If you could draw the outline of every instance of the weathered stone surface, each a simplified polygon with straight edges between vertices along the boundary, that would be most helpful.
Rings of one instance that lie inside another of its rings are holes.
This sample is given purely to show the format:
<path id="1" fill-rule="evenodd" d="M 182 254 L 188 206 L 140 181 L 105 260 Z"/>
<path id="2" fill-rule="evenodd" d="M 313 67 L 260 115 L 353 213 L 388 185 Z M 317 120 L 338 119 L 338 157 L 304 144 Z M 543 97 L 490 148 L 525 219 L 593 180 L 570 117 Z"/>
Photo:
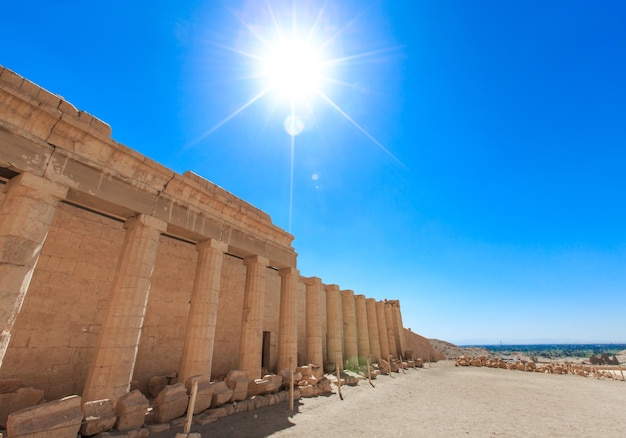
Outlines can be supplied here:
<path id="1" fill-rule="evenodd" d="M 318 382 L 317 387 L 320 395 L 321 394 L 328 394 L 332 392 L 331 383 L 328 379 L 324 378 Z"/>
<path id="2" fill-rule="evenodd" d="M 148 389 L 149 392 L 152 397 L 156 398 L 163 390 L 167 386 L 169 382 L 169 378 L 166 376 L 155 376 L 150 379 Z"/>
<path id="3" fill-rule="evenodd" d="M 289 387 L 291 380 L 291 376 L 293 373 L 294 382 L 296 382 L 302 379 L 302 374 L 298 372 L 294 372 L 290 369 L 284 369 L 279 372 L 279 374 L 282 379 L 282 386 Z"/>
<path id="4" fill-rule="evenodd" d="M 152 433 L 157 433 L 170 430 L 170 425 L 171 424 L 168 423 L 164 424 L 152 424 L 147 426 L 147 429 Z"/>
<path id="5" fill-rule="evenodd" d="M 148 438 L 150 434 L 149 429 L 145 428 L 136 429 L 125 431 L 119 431 L 105 432 L 101 433 L 93 438 Z"/>
<path id="6" fill-rule="evenodd" d="M 202 414 L 203 415 L 195 416 L 193 421 L 201 426 L 218 421 L 218 418 L 214 417 L 207 417 Z"/>
<path id="7" fill-rule="evenodd" d="M 109 399 L 102 399 L 104 400 L 89 401 L 82 404 L 82 410 L 84 419 L 80 429 L 81 436 L 91 436 L 112 429 L 117 419 L 115 413 L 113 400 Z"/>
<path id="8" fill-rule="evenodd" d="M 154 401 L 153 408 L 154 421 L 158 423 L 164 423 L 183 415 L 187 408 L 189 399 L 184 384 L 180 383 L 173 385 L 168 385 L 162 390 Z"/>
<path id="9" fill-rule="evenodd" d="M 273 392 L 277 392 L 280 388 L 282 383 L 282 376 L 281 376 L 274 374 L 268 374 L 270 375 L 266 375 L 262 378 L 265 380 L 268 380 L 273 383 L 276 387 L 276 390 Z"/>
<path id="10" fill-rule="evenodd" d="M 314 281 L 314 291 L 303 300 L 302 282 L 296 270 L 296 255 L 292 246 L 293 236 L 273 225 L 269 216 L 191 172 L 180 175 L 109 139 L 110 130 L 105 124 L 30 83 L 28 91 L 19 91 L 26 80 L 20 79 L 0 88 L 0 132 L 0 166 L 7 169 L 0 193 L 0 202 L 11 219 L 1 225 L 0 235 L 12 238 L 5 224 L 13 222 L 23 242 L 43 248 L 16 333 L 11 333 L 11 350 L 3 363 L 5 375 L 23 378 L 24 382 L 40 382 L 51 399 L 70 393 L 90 375 L 84 400 L 115 399 L 127 393 L 128 381 L 145 391 L 150 377 L 178 367 L 181 341 L 180 321 L 191 321 L 188 305 L 193 289 L 194 273 L 203 274 L 197 251 L 209 239 L 217 239 L 233 257 L 226 257 L 223 270 L 211 265 L 227 282 L 220 287 L 220 313 L 214 325 L 200 324 L 184 342 L 197 353 L 208 339 L 216 338 L 215 354 L 196 354 L 205 360 L 216 359 L 214 375 L 221 377 L 236 366 L 248 373 L 248 379 L 261 377 L 262 330 L 272 330 L 269 344 L 273 369 L 277 353 L 282 358 L 285 345 L 284 334 L 297 343 L 303 363 L 329 361 L 343 367 L 341 339 L 344 328 L 340 296 L 334 312 L 327 304 L 320 278 Z M 42 193 L 39 187 L 18 199 L 11 194 L 15 181 L 37 174 L 41 188 L 58 185 L 44 200 L 30 196 Z M 291 322 L 298 318 L 298 324 L 286 324 L 278 302 L 286 283 L 289 294 L 297 296 L 297 314 L 289 304 Z M 152 384 L 151 395 L 157 395 L 176 376 L 161 376 Z M 141 221 L 147 230 L 129 240 L 135 249 L 130 253 L 124 240 Z M 195 413 L 212 402 L 213 393 L 205 393 L 203 407 L 199 391 Z M 18 290 L 30 276 L 20 275 L 9 289 Z M 244 392 L 234 385 L 232 400 L 242 399 Z M 38 214 L 16 215 L 16 204 L 24 209 Z M 263 382 L 259 395 L 273 390 L 271 385 Z M 86 317 L 66 324 L 76 312 Z M 172 285 L 178 286 L 176 300 L 171 300 Z M 148 319 L 144 319 L 149 288 L 150 292 Z M 125 227 L 113 218 L 130 218 Z M 82 349 L 97 347 L 97 351 L 82 355 Z M 9 242 L 2 247 L 10 253 L 14 246 Z M 60 307 L 47 305 L 49 300 L 64 304 Z M 109 324 L 102 316 L 117 315 Z M 163 238 L 162 232 L 182 240 Z M 158 340 L 158 347 L 153 349 L 150 339 Z M 210 302 L 211 311 L 219 309 L 216 303 Z M 297 325 L 297 332 L 282 330 Z M 22 256 L 33 254 L 32 245 Z M 189 373 L 208 372 L 202 367 Z M 85 284 L 94 286 L 85 294 Z M 298 364 L 287 360 L 285 367 Z M 123 272 L 115 266 L 126 266 Z M 181 372 L 181 383 L 187 376 Z M 72 373 L 78 373 L 72 384 Z"/>
<path id="11" fill-rule="evenodd" d="M 248 380 L 246 376 L 246 372 L 242 371 L 235 370 L 231 370 L 227 375 L 224 381 L 229 388 L 233 390 L 231 401 L 238 401 L 246 399 L 247 395 L 248 385 Z"/>
<path id="12" fill-rule="evenodd" d="M 222 405 L 230 401 L 233 393 L 233 390 L 228 387 L 224 381 L 223 381 L 213 383 L 213 392 L 211 404 L 211 407 L 217 407 Z"/>
<path id="13" fill-rule="evenodd" d="M 231 415 L 235 413 L 235 405 L 232 403 L 230 403 L 223 406 L 223 407 L 227 415 Z"/>
<path id="14" fill-rule="evenodd" d="M 17 379 L 0 379 L 0 394 L 4 394 L 16 392 L 20 387 L 21 385 L 21 380 Z"/>
<path id="15" fill-rule="evenodd" d="M 198 386 L 193 414 L 197 414 L 209 408 L 211 404 L 214 388 L 214 384 L 210 380 L 208 375 L 201 375 L 189 377 L 185 383 L 187 392 L 191 397 L 191 393 L 194 382 L 198 382 Z"/>
<path id="16" fill-rule="evenodd" d="M 279 382 L 278 387 L 275 382 L 276 379 L 269 380 L 263 379 L 257 379 L 254 381 L 248 383 L 248 388 L 247 397 L 249 398 L 256 395 L 260 395 L 267 394 L 275 392 L 279 389 L 282 378 L 279 376 L 275 376 Z"/>
<path id="17" fill-rule="evenodd" d="M 279 402 L 278 400 L 280 399 L 273 394 L 267 394 L 263 396 L 268 402 L 268 405 L 273 405 Z"/>
<path id="18" fill-rule="evenodd" d="M 263 396 L 258 395 L 251 398 L 251 399 L 254 403 L 254 408 L 257 409 L 264 407 L 269 405 L 269 401 Z"/>
<path id="19" fill-rule="evenodd" d="M 212 408 L 214 409 L 209 409 L 204 412 L 203 415 L 206 418 L 218 418 L 225 417 L 228 415 L 226 410 L 223 408 Z"/>
<path id="20" fill-rule="evenodd" d="M 117 417 L 116 428 L 121 431 L 131 430 L 140 428 L 144 425 L 145 417 L 149 404 L 149 402 L 143 394 L 137 390 L 135 390 L 119 398 L 116 404 L 115 409 Z"/>
<path id="21" fill-rule="evenodd" d="M 81 397 L 76 395 L 24 409 L 10 414 L 7 423 L 7 431 L 9 437 L 15 437 L 30 436 L 40 438 L 75 438 L 78 433 L 83 416 L 81 405 Z"/>
<path id="22" fill-rule="evenodd" d="M 299 386 L 301 397 L 314 397 L 318 395 L 320 390 L 316 387 L 318 386 L 310 385 L 306 385 L 304 386 Z"/>
<path id="23" fill-rule="evenodd" d="M 6 428 L 8 416 L 12 413 L 23 409 L 37 405 L 42 400 L 44 395 L 44 391 L 30 387 L 28 388 L 19 388 L 15 393 L 0 394 L 0 428 Z"/>

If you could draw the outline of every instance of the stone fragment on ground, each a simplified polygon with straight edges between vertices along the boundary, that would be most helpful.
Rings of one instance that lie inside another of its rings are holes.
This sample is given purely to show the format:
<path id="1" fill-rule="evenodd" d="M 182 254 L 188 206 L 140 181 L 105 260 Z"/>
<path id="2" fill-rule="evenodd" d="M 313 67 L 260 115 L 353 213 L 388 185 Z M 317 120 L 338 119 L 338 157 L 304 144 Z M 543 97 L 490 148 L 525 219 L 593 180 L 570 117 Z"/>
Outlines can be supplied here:
<path id="1" fill-rule="evenodd" d="M 113 400 L 109 399 L 102 399 L 104 400 L 89 401 L 82 404 L 82 410 L 84 419 L 80 429 L 81 436 L 91 436 L 112 429 L 115 424 L 117 419 L 115 413 Z"/>
<path id="2" fill-rule="evenodd" d="M 10 414 L 7 423 L 7 429 L 8 437 L 27 437 L 29 436 L 45 438 L 76 438 L 83 418 L 83 413 L 81 407 L 81 396 L 74 395 L 50 402 L 27 408 Z"/>
<path id="3" fill-rule="evenodd" d="M 147 412 L 149 405 L 147 398 L 138 390 L 134 390 L 118 399 L 115 408 L 117 417 L 116 428 L 120 431 L 139 429 L 144 425 L 146 412 Z"/>
<path id="4" fill-rule="evenodd" d="M 210 380 L 209 375 L 200 375 L 189 377 L 185 383 L 187 392 L 191 397 L 192 388 L 195 381 L 198 385 L 193 413 L 197 414 L 209 408 L 210 407 L 214 390 L 214 384 Z"/>
<path id="5" fill-rule="evenodd" d="M 189 400 L 185 386 L 183 383 L 178 383 L 174 385 L 167 385 L 159 394 L 153 402 L 153 420 L 157 423 L 164 423 L 183 415 L 187 408 Z"/>
<path id="6" fill-rule="evenodd" d="M 232 370 L 228 372 L 228 373 L 224 381 L 229 388 L 232 389 L 232 396 L 230 401 L 238 401 L 245 400 L 247 396 L 248 388 L 248 380 L 245 372 L 238 370 Z"/>
<path id="7" fill-rule="evenodd" d="M 166 376 L 154 376 L 150 378 L 148 386 L 148 391 L 150 395 L 155 399 L 163 389 L 167 386 L 169 382 L 169 378 Z"/>
<path id="8" fill-rule="evenodd" d="M 217 407 L 229 402 L 231 399 L 233 392 L 233 390 L 228 387 L 224 381 L 214 382 L 213 389 L 211 407 Z"/>
<path id="9" fill-rule="evenodd" d="M 44 391 L 39 389 L 30 387 L 26 388 L 20 388 L 11 393 L 0 394 L 0 428 L 6 428 L 9 414 L 36 405 L 42 401 L 44 396 Z"/>

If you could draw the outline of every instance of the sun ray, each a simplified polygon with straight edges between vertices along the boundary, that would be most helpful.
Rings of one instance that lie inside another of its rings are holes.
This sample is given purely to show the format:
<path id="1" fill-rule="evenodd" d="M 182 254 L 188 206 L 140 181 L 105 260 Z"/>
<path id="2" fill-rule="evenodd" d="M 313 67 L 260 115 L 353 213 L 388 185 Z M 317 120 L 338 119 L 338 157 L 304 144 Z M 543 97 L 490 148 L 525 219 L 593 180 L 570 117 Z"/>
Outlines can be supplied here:
<path id="1" fill-rule="evenodd" d="M 245 103 L 238 108 L 200 136 L 198 138 L 191 142 L 191 145 L 195 145 L 213 133 L 251 105 L 260 99 L 264 96 L 271 91 L 272 87 L 267 87 L 254 96 Z"/>
<path id="2" fill-rule="evenodd" d="M 326 0 L 320 9 L 314 22 L 310 29 L 307 37 L 306 40 L 307 43 L 310 43 L 312 38 L 319 23 L 321 19 L 324 14 L 326 7 L 328 3 L 328 0 Z"/>
<path id="3" fill-rule="evenodd" d="M 320 45 L 320 49 L 324 48 L 337 38 L 344 32 L 360 19 L 365 13 L 372 5 L 372 3 L 348 22 L 336 32 Z"/>
<path id="4" fill-rule="evenodd" d="M 401 166 L 406 169 L 406 167 L 402 161 L 400 160 L 371 134 L 359 124 L 343 110 L 331 99 L 327 95 L 322 92 L 318 90 L 318 95 L 324 100 L 355 127 L 384 152 L 397 163 Z"/>
<path id="5" fill-rule="evenodd" d="M 365 58 L 374 56 L 380 54 L 401 50 L 404 47 L 400 46 L 391 47 L 377 50 L 375 50 L 356 54 L 340 58 L 337 58 L 329 60 L 324 63 L 326 65 L 336 65 L 346 63 L 353 60 Z"/>
<path id="6" fill-rule="evenodd" d="M 215 42 L 211 42 L 209 43 L 215 46 L 229 51 L 242 56 L 248 58 L 256 60 L 263 60 L 264 58 L 260 55 L 252 53 L 233 47 L 219 43 Z"/>
<path id="7" fill-rule="evenodd" d="M 284 38 L 283 37 L 283 33 L 281 28 L 277 20 L 274 12 L 271 6 L 267 0 L 266 4 L 271 17 L 275 29 L 280 39 Z"/>

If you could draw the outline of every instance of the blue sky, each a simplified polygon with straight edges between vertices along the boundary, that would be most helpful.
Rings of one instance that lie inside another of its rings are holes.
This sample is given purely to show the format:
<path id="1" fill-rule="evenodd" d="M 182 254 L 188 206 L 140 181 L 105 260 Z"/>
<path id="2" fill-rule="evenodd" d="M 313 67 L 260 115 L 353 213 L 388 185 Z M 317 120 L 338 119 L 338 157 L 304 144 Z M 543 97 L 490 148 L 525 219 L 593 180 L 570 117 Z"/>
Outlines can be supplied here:
<path id="1" fill-rule="evenodd" d="M 535 342 L 626 342 L 623 320 L 626 295 L 626 3 L 614 1 L 382 1 L 369 3 L 343 0 L 296 2 L 296 30 L 307 32 L 320 17 L 311 35 L 327 60 L 341 60 L 326 71 L 318 93 L 296 105 L 304 131 L 292 139 L 283 128 L 292 105 L 276 91 L 269 92 L 235 115 L 227 119 L 268 85 L 267 78 L 259 77 L 259 62 L 252 57 L 276 42 L 271 13 L 285 36 L 290 34 L 292 1 L 116 1 L 27 1 L 4 4 L 0 22 L 0 63 L 112 125 L 113 138 L 176 171 L 194 171 L 270 214 L 275 224 L 294 233 L 300 273 L 376 298 L 400 299 L 405 326 L 422 335 L 460 343 Z"/>

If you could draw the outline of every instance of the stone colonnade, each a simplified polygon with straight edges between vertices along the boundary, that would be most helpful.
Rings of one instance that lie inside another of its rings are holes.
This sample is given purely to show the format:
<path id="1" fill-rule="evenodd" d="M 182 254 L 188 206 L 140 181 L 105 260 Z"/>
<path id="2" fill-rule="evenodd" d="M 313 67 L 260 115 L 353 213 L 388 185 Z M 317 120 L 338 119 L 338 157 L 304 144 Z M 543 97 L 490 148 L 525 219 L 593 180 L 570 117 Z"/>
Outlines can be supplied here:
<path id="1" fill-rule="evenodd" d="M 273 225 L 268 215 L 191 172 L 179 175 L 113 141 L 107 125 L 0 66 L 0 101 L 7 104 L 0 107 L 0 341 L 0 368 L 10 345 L 18 318 L 59 204 L 65 203 L 124 223 L 123 242 L 104 302 L 105 306 L 82 395 L 84 401 L 120 397 L 128 392 L 132 381 L 150 296 L 157 255 L 164 236 L 180 240 L 195 247 L 196 260 L 178 377 L 183 383 L 192 376 L 211 375 L 216 348 L 216 332 L 220 294 L 226 286 L 221 283 L 225 254 L 240 259 L 244 279 L 238 366 L 250 380 L 260 378 L 263 366 L 265 317 L 267 288 L 269 270 L 277 271 L 280 284 L 278 316 L 278 354 L 275 371 L 298 366 L 299 353 L 309 363 L 356 367 L 368 358 L 381 359 L 402 354 L 405 348 L 399 301 L 378 301 L 332 285 L 324 285 L 319 277 L 302 278 L 296 268 L 296 254 L 292 246 L 293 236 Z M 298 352 L 298 318 L 306 318 L 305 352 Z M 305 291 L 305 314 L 299 313 L 299 291 Z"/>

